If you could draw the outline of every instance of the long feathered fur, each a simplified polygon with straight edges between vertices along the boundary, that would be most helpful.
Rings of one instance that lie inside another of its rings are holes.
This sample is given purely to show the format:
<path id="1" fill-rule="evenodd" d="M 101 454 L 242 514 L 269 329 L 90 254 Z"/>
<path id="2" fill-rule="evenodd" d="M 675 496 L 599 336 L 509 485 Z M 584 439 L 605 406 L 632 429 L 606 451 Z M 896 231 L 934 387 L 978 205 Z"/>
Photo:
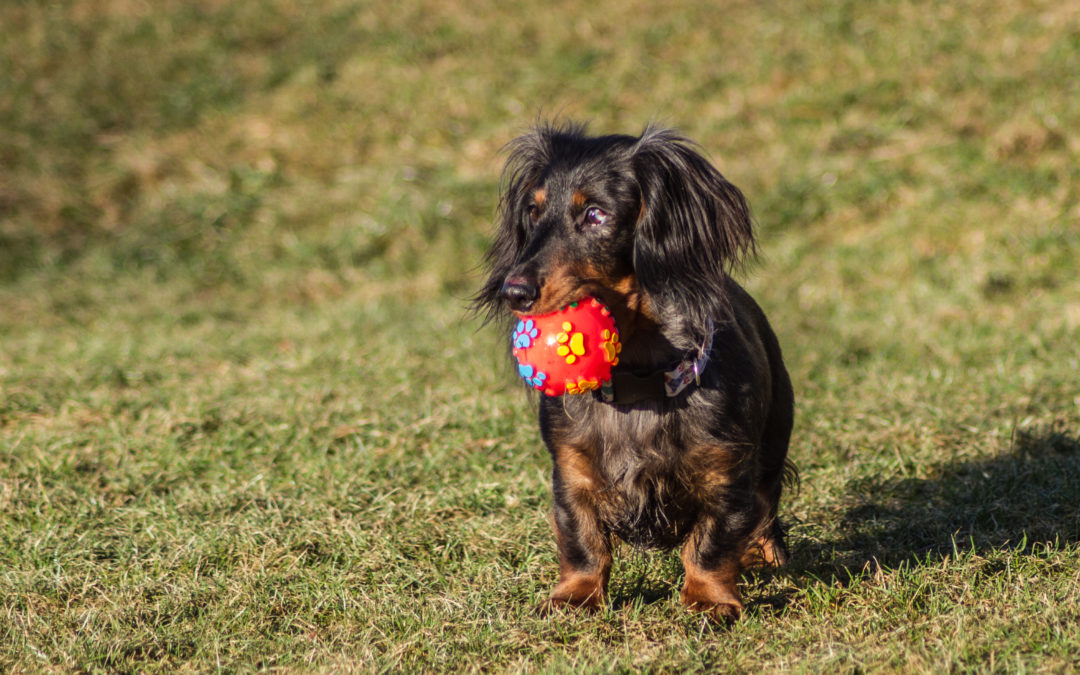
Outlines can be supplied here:
<path id="1" fill-rule="evenodd" d="M 691 319 L 698 334 L 702 332 L 706 317 L 724 312 L 724 279 L 756 255 L 756 243 L 749 209 L 742 193 L 705 159 L 693 143 L 673 130 L 648 125 L 639 138 L 625 135 L 586 136 L 586 125 L 570 122 L 559 124 L 540 122 L 534 130 L 508 143 L 508 157 L 502 176 L 495 236 L 484 260 L 490 275 L 473 300 L 473 307 L 489 321 L 503 315 L 499 292 L 506 274 L 520 261 L 529 233 L 525 208 L 530 190 L 539 183 L 544 171 L 558 164 L 571 165 L 595 159 L 597 153 L 604 153 L 606 173 L 631 179 L 632 197 L 640 204 L 640 219 L 636 229 L 632 263 L 643 288 L 654 300 Z"/>
<path id="2" fill-rule="evenodd" d="M 741 192 L 729 182 L 683 137 L 670 130 L 650 127 L 646 129 L 635 146 L 632 160 L 642 193 L 644 212 L 635 236 L 634 269 L 645 291 L 673 310 L 691 318 L 700 327 L 707 316 L 715 316 L 724 311 L 724 282 L 731 271 L 742 266 L 745 260 L 756 253 L 756 244 L 749 209 Z"/>
<path id="3" fill-rule="evenodd" d="M 745 198 L 690 141 L 673 131 L 650 126 L 640 135 L 588 136 L 583 125 L 543 123 L 509 144 L 494 237 L 485 261 L 489 275 L 473 299 L 473 308 L 490 320 L 524 313 L 546 313 L 588 294 L 598 297 L 613 310 L 623 341 L 621 369 L 637 372 L 663 370 L 695 353 L 712 336 L 712 356 L 696 387 L 679 396 L 624 405 L 607 403 L 588 395 L 541 398 L 538 412 L 542 436 L 553 458 L 553 492 L 561 574 L 549 603 L 596 606 L 606 587 L 612 535 L 643 546 L 682 546 L 687 578 L 682 601 L 721 618 L 736 617 L 742 606 L 731 570 L 741 570 L 757 555 L 764 563 L 781 564 L 787 556 L 777 512 L 782 487 L 796 475 L 786 456 L 792 422 L 793 396 L 777 340 L 760 308 L 730 276 L 757 252 L 752 222 Z M 512 300 L 506 286 L 518 285 Z"/>

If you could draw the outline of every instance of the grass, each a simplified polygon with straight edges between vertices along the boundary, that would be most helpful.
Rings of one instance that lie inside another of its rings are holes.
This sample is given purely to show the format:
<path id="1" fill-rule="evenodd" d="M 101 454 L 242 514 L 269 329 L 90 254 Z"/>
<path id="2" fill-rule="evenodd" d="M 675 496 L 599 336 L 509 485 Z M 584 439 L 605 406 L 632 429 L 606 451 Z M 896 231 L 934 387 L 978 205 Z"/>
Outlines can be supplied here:
<path id="1" fill-rule="evenodd" d="M 600 2 L 543 8 L 491 2 L 129 2 L 2 4 L 0 9 L 0 669 L 15 671 L 317 670 L 702 671 L 706 670 L 1059 672 L 1080 668 L 1080 278 L 1080 83 L 1080 8 L 1074 3 L 731 3 L 721 11 L 704 5 Z M 799 399 L 792 454 L 803 472 L 802 489 L 784 504 L 795 559 L 785 571 L 746 578 L 746 619 L 730 630 L 715 629 L 678 607 L 678 557 L 622 551 L 616 563 L 611 606 L 599 616 L 533 614 L 558 572 L 549 524 L 549 463 L 497 336 L 464 311 L 492 222 L 502 146 L 540 113 L 590 119 L 595 130 L 633 132 L 655 118 L 694 137 L 752 201 L 765 256 L 745 280 L 779 332 Z"/>

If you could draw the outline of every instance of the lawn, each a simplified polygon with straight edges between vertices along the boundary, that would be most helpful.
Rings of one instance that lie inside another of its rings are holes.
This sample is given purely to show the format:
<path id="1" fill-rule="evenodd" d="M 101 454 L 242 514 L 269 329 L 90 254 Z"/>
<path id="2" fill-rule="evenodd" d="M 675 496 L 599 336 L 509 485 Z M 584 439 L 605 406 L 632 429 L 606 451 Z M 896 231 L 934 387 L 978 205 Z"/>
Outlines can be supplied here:
<path id="1" fill-rule="evenodd" d="M 75 0 L 0 3 L 0 670 L 17 672 L 334 671 L 543 671 L 1060 672 L 1080 669 L 1080 89 L 1079 2 L 596 2 L 539 6 L 497 2 Z M 763 255 L 741 278 L 770 316 L 795 383 L 797 407 L 792 453 L 803 482 L 782 506 L 794 559 L 785 570 L 746 576 L 744 620 L 725 629 L 680 608 L 678 555 L 622 548 L 616 560 L 609 607 L 597 615 L 536 615 L 558 572 L 550 521 L 550 461 L 540 443 L 530 403 L 505 358 L 505 336 L 467 312 L 492 226 L 504 144 L 541 116 L 589 120 L 594 131 L 636 133 L 651 120 L 680 128 L 748 195 Z"/>

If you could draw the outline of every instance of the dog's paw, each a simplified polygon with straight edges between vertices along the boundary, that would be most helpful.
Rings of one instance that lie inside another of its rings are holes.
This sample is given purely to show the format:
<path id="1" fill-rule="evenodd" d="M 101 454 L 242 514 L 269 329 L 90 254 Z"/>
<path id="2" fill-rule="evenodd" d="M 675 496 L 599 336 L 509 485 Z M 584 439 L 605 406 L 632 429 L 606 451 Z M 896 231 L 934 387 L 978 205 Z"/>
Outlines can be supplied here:
<path id="1" fill-rule="evenodd" d="M 743 607 L 741 603 L 725 602 L 716 603 L 711 605 L 705 602 L 695 602 L 687 605 L 687 608 L 692 611 L 704 613 L 710 620 L 717 624 L 725 626 L 730 626 L 738 622 L 741 617 Z"/>
<path id="2" fill-rule="evenodd" d="M 602 600 L 594 595 L 586 598 L 556 597 L 551 597 L 539 604 L 538 609 L 539 616 L 548 616 L 568 609 L 578 611 L 582 611 L 590 613 L 597 612 L 602 608 Z"/>
<path id="3" fill-rule="evenodd" d="M 771 536 L 762 536 L 750 545 L 741 559 L 741 564 L 743 568 L 764 567 L 780 568 L 787 564 L 789 557 L 789 552 L 782 538 Z"/>
<path id="4" fill-rule="evenodd" d="M 604 598 L 603 585 L 596 579 L 583 575 L 562 580 L 553 590 L 550 596 L 540 607 L 541 614 L 549 614 L 553 611 L 566 607 L 576 608 L 588 611 L 597 611 L 602 607 Z"/>
<path id="5" fill-rule="evenodd" d="M 731 625 L 740 619 L 743 607 L 736 588 L 730 590 L 716 584 L 704 584 L 688 582 L 681 591 L 681 601 L 691 611 L 706 613 L 709 618 L 715 622 L 726 625 Z"/>

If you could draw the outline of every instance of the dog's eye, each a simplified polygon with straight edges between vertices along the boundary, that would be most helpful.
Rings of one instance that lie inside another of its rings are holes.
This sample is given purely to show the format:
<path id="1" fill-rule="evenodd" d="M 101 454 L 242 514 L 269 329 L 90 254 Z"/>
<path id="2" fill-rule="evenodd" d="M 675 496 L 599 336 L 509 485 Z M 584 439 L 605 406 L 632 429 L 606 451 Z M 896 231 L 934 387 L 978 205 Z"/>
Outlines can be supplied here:
<path id="1" fill-rule="evenodd" d="M 534 223 L 538 222 L 539 216 L 539 209 L 537 205 L 533 204 L 528 207 L 528 213 L 530 220 Z"/>
<path id="2" fill-rule="evenodd" d="M 603 225 L 608 220 L 608 214 L 600 208 L 595 207 L 591 207 L 586 210 L 584 217 L 584 222 L 586 226 L 594 227 L 596 226 Z"/>

